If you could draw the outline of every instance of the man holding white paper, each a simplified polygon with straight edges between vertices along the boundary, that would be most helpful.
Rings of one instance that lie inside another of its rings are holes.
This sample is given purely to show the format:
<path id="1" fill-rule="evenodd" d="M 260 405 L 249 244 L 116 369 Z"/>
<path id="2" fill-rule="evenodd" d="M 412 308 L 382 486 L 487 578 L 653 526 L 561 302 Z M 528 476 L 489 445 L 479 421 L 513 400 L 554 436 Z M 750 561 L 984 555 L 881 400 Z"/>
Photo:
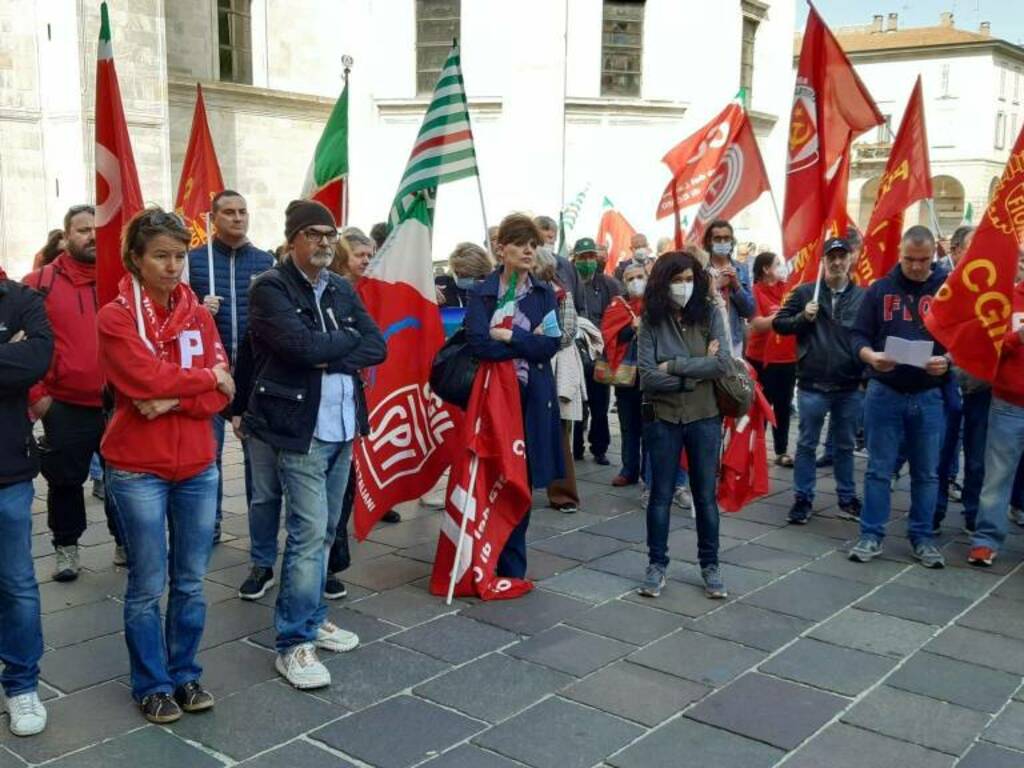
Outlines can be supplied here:
<path id="1" fill-rule="evenodd" d="M 869 381 L 863 409 L 869 459 L 866 475 L 860 539 L 850 552 L 850 560 L 868 562 L 880 554 L 890 511 L 890 484 L 901 445 L 905 445 L 911 473 L 911 506 L 909 520 L 909 536 L 915 557 L 927 568 L 943 568 L 945 559 L 933 542 L 932 522 L 938 491 L 937 468 L 944 427 L 943 383 L 949 372 L 949 361 L 942 346 L 934 341 L 921 319 L 946 276 L 945 270 L 934 266 L 935 240 L 929 228 L 913 225 L 902 237 L 900 261 L 888 274 L 870 286 L 861 305 L 854 329 L 854 350 L 868 367 Z"/>

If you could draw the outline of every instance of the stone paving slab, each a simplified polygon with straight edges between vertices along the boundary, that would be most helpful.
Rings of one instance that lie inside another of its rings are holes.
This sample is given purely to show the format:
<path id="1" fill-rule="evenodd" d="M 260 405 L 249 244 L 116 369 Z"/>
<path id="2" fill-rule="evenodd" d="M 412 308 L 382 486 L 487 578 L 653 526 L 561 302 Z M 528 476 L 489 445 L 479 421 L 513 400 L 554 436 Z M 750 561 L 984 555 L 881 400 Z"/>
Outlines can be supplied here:
<path id="1" fill-rule="evenodd" d="M 66 757 L 49 764 L 55 768 L 135 768 L 143 765 L 147 768 L 220 768 L 223 764 L 218 760 L 163 729 L 149 726 Z"/>
<path id="2" fill-rule="evenodd" d="M 804 638 L 760 666 L 761 671 L 779 677 L 848 696 L 857 696 L 890 672 L 897 662 L 891 658 Z"/>
<path id="3" fill-rule="evenodd" d="M 1022 768 L 1024 764 L 1024 753 L 1009 750 L 983 742 L 979 742 L 969 751 L 957 765 L 957 768 Z"/>
<path id="4" fill-rule="evenodd" d="M 984 712 L 995 713 L 1021 684 L 1021 677 L 923 652 L 910 659 L 886 681 L 892 686 Z"/>
<path id="5" fill-rule="evenodd" d="M 395 635 L 388 639 L 391 643 L 423 653 L 451 664 L 461 664 L 518 641 L 518 636 L 499 628 L 469 619 L 459 615 L 446 615 Z"/>
<path id="6" fill-rule="evenodd" d="M 912 654 L 933 636 L 934 629 L 921 623 L 856 608 L 848 608 L 828 621 L 820 625 L 810 633 L 811 637 L 835 644 L 878 654 L 900 657 Z"/>
<path id="7" fill-rule="evenodd" d="M 353 710 L 363 709 L 379 701 L 447 670 L 450 665 L 423 654 L 381 641 L 355 649 L 347 653 L 323 656 L 323 662 L 338 683 L 317 693 L 320 697 Z"/>
<path id="8" fill-rule="evenodd" d="M 700 617 L 690 625 L 696 631 L 726 639 L 768 652 L 777 650 L 814 625 L 810 622 L 799 618 L 756 607 L 741 602 L 729 604 L 707 616 Z"/>
<path id="9" fill-rule="evenodd" d="M 565 621 L 569 625 L 635 645 L 645 645 L 664 636 L 681 627 L 686 620 L 674 614 L 661 610 L 659 605 L 650 601 L 647 605 L 634 603 L 622 600 L 612 600 Z"/>
<path id="10" fill-rule="evenodd" d="M 620 753 L 609 758 L 608 762 L 617 768 L 680 768 L 683 755 L 690 765 L 720 768 L 767 768 L 774 765 L 786 753 L 768 745 L 682 717 L 651 733 Z"/>
<path id="11" fill-rule="evenodd" d="M 602 636 L 565 626 L 559 626 L 538 634 L 507 649 L 506 653 L 511 656 L 555 669 L 577 677 L 582 677 L 623 657 L 635 650 L 635 646 Z"/>
<path id="12" fill-rule="evenodd" d="M 297 739 L 282 746 L 237 764 L 245 768 L 357 768 L 354 764 L 349 761 L 339 757 L 309 741 Z"/>
<path id="13" fill-rule="evenodd" d="M 593 603 L 600 603 L 626 594 L 635 589 L 636 581 L 584 567 L 578 567 L 543 580 L 539 583 L 543 588 Z"/>
<path id="14" fill-rule="evenodd" d="M 994 720 L 983 735 L 984 739 L 1008 748 L 1024 751 L 1024 703 L 1011 702 Z"/>
<path id="15" fill-rule="evenodd" d="M 423 768 L 520 768 L 521 763 L 514 762 L 498 754 L 486 751 L 474 745 L 466 744 L 449 751 L 423 764 Z"/>
<path id="16" fill-rule="evenodd" d="M 766 656 L 763 652 L 734 643 L 687 630 L 682 630 L 630 655 L 629 660 L 638 664 L 704 684 L 715 686 L 724 684 L 761 661 Z"/>
<path id="17" fill-rule="evenodd" d="M 905 741 L 893 739 L 873 732 L 842 724 L 835 724 L 825 730 L 796 752 L 786 763 L 786 768 L 869 768 L 951 768 L 955 758 Z"/>

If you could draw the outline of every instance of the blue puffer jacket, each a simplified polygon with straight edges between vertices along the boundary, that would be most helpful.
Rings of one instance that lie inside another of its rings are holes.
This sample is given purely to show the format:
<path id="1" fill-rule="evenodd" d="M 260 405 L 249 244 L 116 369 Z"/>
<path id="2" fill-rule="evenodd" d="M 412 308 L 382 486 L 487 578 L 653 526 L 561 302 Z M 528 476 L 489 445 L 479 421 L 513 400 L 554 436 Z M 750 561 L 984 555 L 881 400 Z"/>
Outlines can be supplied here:
<path id="1" fill-rule="evenodd" d="M 236 364 L 240 347 L 247 331 L 249 314 L 249 287 L 254 277 L 272 267 L 275 263 L 272 255 L 248 243 L 234 249 L 214 238 L 213 244 L 214 258 L 213 293 L 221 298 L 221 304 L 215 320 L 223 344 L 229 355 L 232 367 Z M 200 302 L 206 296 L 211 294 L 210 287 L 207 247 L 203 246 L 188 253 L 189 281 Z"/>

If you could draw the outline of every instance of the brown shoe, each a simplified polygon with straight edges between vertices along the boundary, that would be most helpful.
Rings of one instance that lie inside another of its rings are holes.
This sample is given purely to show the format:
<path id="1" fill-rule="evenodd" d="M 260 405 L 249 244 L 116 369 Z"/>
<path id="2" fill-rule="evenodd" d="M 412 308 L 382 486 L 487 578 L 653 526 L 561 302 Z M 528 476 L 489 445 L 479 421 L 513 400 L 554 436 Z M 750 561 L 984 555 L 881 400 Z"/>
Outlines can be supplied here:
<path id="1" fill-rule="evenodd" d="M 214 696 L 204 689 L 198 681 L 192 681 L 175 689 L 174 698 L 177 703 L 185 712 L 194 713 L 211 709 L 215 703 Z"/>
<path id="2" fill-rule="evenodd" d="M 180 719 L 182 715 L 182 710 L 169 693 L 161 692 L 145 696 L 139 706 L 144 718 L 154 724 L 165 724 L 174 722 Z"/>

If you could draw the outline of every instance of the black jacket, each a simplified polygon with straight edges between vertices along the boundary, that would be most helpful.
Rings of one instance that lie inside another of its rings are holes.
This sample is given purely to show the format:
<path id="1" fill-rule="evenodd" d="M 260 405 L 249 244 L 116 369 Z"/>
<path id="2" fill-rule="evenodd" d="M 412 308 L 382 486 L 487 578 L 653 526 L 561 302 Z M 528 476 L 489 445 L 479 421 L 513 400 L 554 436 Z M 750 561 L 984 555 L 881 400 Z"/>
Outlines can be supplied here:
<path id="1" fill-rule="evenodd" d="M 0 278 L 0 487 L 32 479 L 38 473 L 38 459 L 27 409 L 27 396 L 29 388 L 44 377 L 49 367 L 53 350 L 53 334 L 47 317 L 42 294 L 28 287 L 10 280 Z M 26 339 L 10 344 L 10 338 L 23 331 Z"/>
<path id="2" fill-rule="evenodd" d="M 605 311 L 614 298 L 623 294 L 622 288 L 615 279 L 599 272 L 588 282 L 578 280 L 574 295 L 574 299 L 579 315 L 590 320 L 596 327 L 600 329 Z"/>
<path id="3" fill-rule="evenodd" d="M 382 334 L 366 310 L 351 284 L 335 273 L 328 273 L 329 282 L 322 295 L 318 311 L 313 286 L 291 262 L 286 261 L 254 278 L 249 298 L 253 363 L 250 384 L 243 382 L 250 394 L 244 418 L 245 428 L 259 439 L 279 449 L 306 453 L 310 449 L 318 414 L 323 373 L 344 373 L 353 377 L 355 384 L 356 416 L 360 434 L 368 433 L 368 418 L 360 371 L 380 363 L 386 358 L 386 344 Z"/>
<path id="4" fill-rule="evenodd" d="M 812 300 L 815 286 L 813 282 L 801 285 L 791 292 L 773 320 L 773 330 L 780 335 L 796 335 L 798 350 L 797 375 L 800 388 L 828 392 L 854 389 L 860 385 L 864 372 L 864 365 L 854 351 L 852 330 L 865 294 L 863 289 L 851 283 L 837 298 L 822 280 L 819 298 L 819 313 L 813 322 L 803 316 L 804 307 Z"/>

